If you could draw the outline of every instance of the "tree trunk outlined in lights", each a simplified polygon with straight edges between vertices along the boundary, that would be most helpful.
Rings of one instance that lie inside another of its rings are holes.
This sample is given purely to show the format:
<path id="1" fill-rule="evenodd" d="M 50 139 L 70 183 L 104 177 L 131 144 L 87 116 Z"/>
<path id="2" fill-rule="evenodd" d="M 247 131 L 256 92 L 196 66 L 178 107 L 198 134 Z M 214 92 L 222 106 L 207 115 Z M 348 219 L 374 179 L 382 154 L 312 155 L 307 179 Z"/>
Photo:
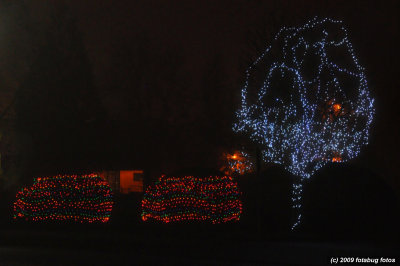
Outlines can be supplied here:
<path id="1" fill-rule="evenodd" d="M 374 100 L 370 95 L 364 69 L 358 62 L 342 21 L 315 18 L 300 27 L 283 27 L 265 50 L 247 70 L 245 84 L 241 92 L 241 104 L 236 113 L 236 122 L 233 127 L 234 132 L 246 134 L 260 148 L 263 162 L 280 164 L 295 177 L 292 188 L 292 201 L 293 215 L 292 230 L 301 224 L 302 193 L 304 180 L 308 179 L 319 169 L 330 162 L 345 162 L 359 155 L 362 146 L 368 144 L 369 129 L 374 115 Z"/>

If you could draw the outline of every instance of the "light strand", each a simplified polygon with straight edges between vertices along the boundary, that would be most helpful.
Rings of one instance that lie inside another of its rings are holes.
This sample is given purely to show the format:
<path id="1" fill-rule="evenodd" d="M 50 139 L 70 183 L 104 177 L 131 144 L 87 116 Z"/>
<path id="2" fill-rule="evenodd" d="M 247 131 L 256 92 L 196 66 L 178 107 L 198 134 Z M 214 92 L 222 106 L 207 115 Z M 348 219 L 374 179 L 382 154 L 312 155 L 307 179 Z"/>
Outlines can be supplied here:
<path id="1" fill-rule="evenodd" d="M 200 178 L 191 176 L 179 177 L 170 177 L 162 176 L 155 184 L 147 189 L 142 201 L 142 218 L 144 222 L 150 218 L 165 223 L 185 221 L 208 221 L 214 224 L 223 223 L 230 221 L 239 221 L 242 210 L 242 205 L 238 188 L 237 183 L 233 181 L 232 177 L 227 176 L 219 177 L 220 176 Z"/>
<path id="2" fill-rule="evenodd" d="M 363 67 L 359 63 L 342 22 L 337 20 L 315 18 L 301 27 L 283 27 L 265 50 L 246 71 L 246 81 L 241 93 L 241 105 L 236 114 L 237 120 L 233 127 L 233 131 L 248 134 L 250 138 L 262 147 L 263 160 L 283 165 L 292 174 L 300 177 L 300 183 L 293 186 L 292 195 L 293 207 L 298 213 L 292 229 L 299 225 L 301 218 L 301 210 L 302 181 L 311 177 L 316 171 L 329 162 L 345 162 L 359 155 L 362 146 L 368 144 L 369 131 L 374 115 L 374 100 L 370 95 Z M 248 95 L 253 91 L 259 91 L 254 99 Z M 264 70 L 263 78 L 252 77 Z"/>
<path id="3" fill-rule="evenodd" d="M 110 218 L 113 204 L 113 195 L 109 184 L 98 176 L 94 174 L 80 176 L 74 175 L 60 175 L 52 177 L 36 178 L 33 185 L 27 188 L 23 188 L 16 196 L 16 200 L 14 204 L 14 219 L 19 219 L 36 222 L 43 221 L 68 221 L 84 223 L 103 222 L 108 222 Z"/>

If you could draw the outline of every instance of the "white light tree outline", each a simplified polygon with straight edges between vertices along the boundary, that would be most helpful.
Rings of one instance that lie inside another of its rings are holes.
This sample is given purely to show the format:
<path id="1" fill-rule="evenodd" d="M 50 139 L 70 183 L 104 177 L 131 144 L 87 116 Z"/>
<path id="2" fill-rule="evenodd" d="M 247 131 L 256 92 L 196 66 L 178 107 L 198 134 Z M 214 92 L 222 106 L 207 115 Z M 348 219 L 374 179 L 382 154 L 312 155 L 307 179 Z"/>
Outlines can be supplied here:
<path id="1" fill-rule="evenodd" d="M 292 230 L 299 225 L 301 220 L 302 192 L 303 181 L 311 177 L 316 171 L 329 162 L 345 162 L 357 156 L 362 146 L 367 144 L 370 127 L 374 114 L 374 99 L 370 97 L 364 69 L 358 62 L 342 21 L 314 18 L 301 27 L 283 27 L 266 49 L 246 71 L 246 80 L 241 92 L 241 105 L 236 114 L 237 121 L 233 126 L 234 131 L 246 134 L 261 147 L 261 153 L 264 161 L 283 165 L 291 173 L 300 179 L 292 185 L 292 206 L 296 216 L 292 226 Z M 254 74 L 261 69 L 262 83 L 254 85 L 252 80 L 261 81 Z M 277 87 L 277 82 L 291 82 L 291 86 Z M 345 52 L 346 56 L 338 56 L 338 51 Z M 345 57 L 348 61 L 337 63 Z M 258 91 L 255 96 L 251 94 L 254 90 Z M 306 64 L 310 60 L 315 64 Z M 283 94 L 279 88 L 284 88 Z"/>

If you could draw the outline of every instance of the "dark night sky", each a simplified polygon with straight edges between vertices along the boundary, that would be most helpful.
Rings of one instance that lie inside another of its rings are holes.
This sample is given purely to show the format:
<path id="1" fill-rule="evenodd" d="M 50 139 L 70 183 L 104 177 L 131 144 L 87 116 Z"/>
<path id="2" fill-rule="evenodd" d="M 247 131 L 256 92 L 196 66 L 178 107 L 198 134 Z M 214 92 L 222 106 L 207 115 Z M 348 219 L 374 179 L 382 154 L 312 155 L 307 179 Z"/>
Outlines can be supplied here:
<path id="1" fill-rule="evenodd" d="M 102 120 L 96 128 L 101 134 L 96 136 L 89 149 L 107 154 L 98 159 L 110 167 L 129 167 L 130 161 L 138 162 L 136 168 L 151 164 L 160 169 L 175 169 L 179 166 L 205 165 L 214 166 L 218 153 L 231 145 L 230 128 L 244 75 L 243 51 L 247 49 L 249 33 L 258 27 L 267 29 L 267 41 L 283 26 L 299 25 L 315 16 L 326 16 L 343 20 L 347 26 L 353 45 L 362 65 L 366 68 L 371 90 L 376 100 L 377 113 L 371 134 L 371 143 L 355 162 L 379 174 L 400 192 L 397 164 L 399 160 L 398 89 L 398 54 L 395 40 L 398 33 L 398 9 L 395 1 L 188 1 L 96 1 L 23 1 L 21 5 L 9 3 L 1 12 L 6 15 L 0 30 L 16 43 L 31 41 L 27 36 L 36 36 L 35 45 L 44 45 L 40 38 L 42 29 L 55 22 L 54 10 L 61 5 L 66 11 L 63 16 L 71 18 L 81 41 L 90 74 L 91 93 L 97 96 L 99 109 L 103 110 Z M 33 58 L 36 51 L 27 52 L 30 48 L 24 45 L 14 46 L 1 38 L 1 75 L 10 89 L 1 93 L 9 95 L 20 86 L 29 74 L 29 67 L 23 65 Z M 20 24 L 35 21 L 35 26 L 28 30 Z"/>

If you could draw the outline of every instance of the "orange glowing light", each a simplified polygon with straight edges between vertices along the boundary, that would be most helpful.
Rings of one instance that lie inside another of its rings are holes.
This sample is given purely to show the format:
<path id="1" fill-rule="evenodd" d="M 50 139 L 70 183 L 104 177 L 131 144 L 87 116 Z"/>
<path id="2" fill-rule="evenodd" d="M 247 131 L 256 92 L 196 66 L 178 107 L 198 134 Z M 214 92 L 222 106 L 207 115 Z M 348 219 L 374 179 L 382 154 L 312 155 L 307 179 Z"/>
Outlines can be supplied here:
<path id="1" fill-rule="evenodd" d="M 340 113 L 342 108 L 341 104 L 336 103 L 336 104 L 333 105 L 333 109 L 335 116 L 338 116 Z"/>
<path id="2" fill-rule="evenodd" d="M 339 111 L 341 109 L 341 105 L 339 104 L 334 104 L 333 107 L 335 111 Z"/>
<path id="3" fill-rule="evenodd" d="M 231 154 L 225 153 L 224 156 L 225 161 L 223 166 L 220 169 L 220 171 L 225 173 L 227 175 L 231 175 L 236 172 L 236 173 L 243 174 L 246 172 L 251 172 L 251 162 L 249 162 L 247 158 L 241 152 L 237 151 L 236 151 Z"/>
<path id="4" fill-rule="evenodd" d="M 142 176 L 139 175 L 143 175 L 143 171 L 141 170 L 121 170 L 120 173 L 120 192 L 126 194 L 132 192 L 143 192 L 143 182 L 142 178 L 137 178 Z"/>
<path id="5" fill-rule="evenodd" d="M 332 160 L 332 162 L 341 162 L 341 157 L 333 157 Z"/>

